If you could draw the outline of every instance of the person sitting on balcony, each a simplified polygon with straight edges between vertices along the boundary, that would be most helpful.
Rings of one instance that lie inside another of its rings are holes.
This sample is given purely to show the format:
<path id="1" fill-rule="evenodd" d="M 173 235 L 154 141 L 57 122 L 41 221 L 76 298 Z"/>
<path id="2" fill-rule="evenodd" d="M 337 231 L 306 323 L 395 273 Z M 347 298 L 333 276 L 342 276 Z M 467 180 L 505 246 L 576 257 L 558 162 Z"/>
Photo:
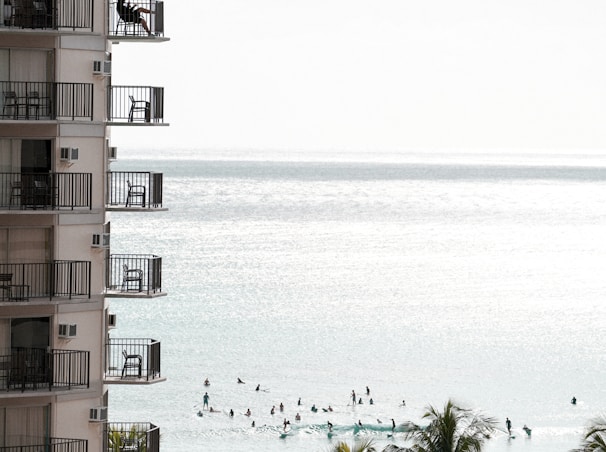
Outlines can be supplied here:
<path id="1" fill-rule="evenodd" d="M 128 23 L 139 23 L 150 36 L 151 32 L 145 19 L 140 15 L 143 13 L 151 14 L 153 12 L 151 10 L 139 6 L 135 3 L 126 2 L 126 4 L 124 0 L 118 0 L 117 5 L 117 11 L 121 19 Z"/>

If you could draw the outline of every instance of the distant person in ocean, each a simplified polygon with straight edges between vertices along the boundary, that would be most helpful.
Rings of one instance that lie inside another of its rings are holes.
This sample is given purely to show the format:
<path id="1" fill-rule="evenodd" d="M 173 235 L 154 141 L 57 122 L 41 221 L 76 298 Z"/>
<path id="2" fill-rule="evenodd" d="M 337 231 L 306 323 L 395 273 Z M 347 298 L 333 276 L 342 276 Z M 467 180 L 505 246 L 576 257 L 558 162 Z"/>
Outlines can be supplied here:
<path id="1" fill-rule="evenodd" d="M 571 404 L 576 405 L 577 401 L 576 397 L 573 396 L 572 401 L 571 399 Z"/>
<path id="2" fill-rule="evenodd" d="M 509 434 L 510 436 L 511 434 L 511 426 L 512 424 L 509 418 L 507 416 L 506 421 L 506 427 Z"/>
<path id="3" fill-rule="evenodd" d="M 331 405 L 328 406 L 328 411 L 331 412 L 333 411 L 333 407 L 332 409 Z"/>
<path id="4" fill-rule="evenodd" d="M 260 389 L 260 385 L 259 383 L 256 387 L 255 391 L 259 391 Z"/>
<path id="5" fill-rule="evenodd" d="M 296 422 L 297 421 L 300 421 L 301 419 L 301 417 L 299 413 L 297 413 L 295 417 Z"/>
<path id="6" fill-rule="evenodd" d="M 314 403 L 311 408 L 312 413 L 313 412 L 317 412 L 317 409 Z"/>
<path id="7" fill-rule="evenodd" d="M 275 413 L 275 406 L 272 406 L 270 413 L 272 415 L 276 414 Z"/>
<path id="8" fill-rule="evenodd" d="M 531 436 L 531 431 L 532 431 L 526 424 L 523 427 L 523 429 L 526 433 L 528 436 Z"/>
<path id="9" fill-rule="evenodd" d="M 329 432 L 332 432 L 333 426 L 333 424 L 329 421 L 327 421 L 327 424 Z"/>
<path id="10" fill-rule="evenodd" d="M 239 377 L 237 379 L 237 383 L 240 384 L 245 384 L 244 380 L 243 382 Z"/>
<path id="11" fill-rule="evenodd" d="M 358 422 L 358 426 L 361 427 L 362 427 L 362 424 L 360 419 Z"/>
<path id="12" fill-rule="evenodd" d="M 246 410 L 248 411 L 244 414 L 247 416 L 251 416 L 251 410 L 249 409 Z"/>
<path id="13" fill-rule="evenodd" d="M 197 414 L 199 417 L 203 417 L 203 415 L 202 411 L 199 410 Z"/>
<path id="14" fill-rule="evenodd" d="M 359 404 L 363 404 L 363 401 L 361 397 L 360 396 L 358 403 Z"/>
<path id="15" fill-rule="evenodd" d="M 392 417 L 391 422 L 392 420 L 392 432 L 394 432 L 396 427 L 395 421 Z"/>
<path id="16" fill-rule="evenodd" d="M 375 404 L 374 403 L 373 399 L 371 398 L 370 397 L 369 404 L 371 405 Z"/>
<path id="17" fill-rule="evenodd" d="M 366 386 L 366 392 L 367 396 L 370 395 L 370 390 L 368 386 Z"/>
<path id="18" fill-rule="evenodd" d="M 252 427 L 254 428 L 255 426 L 255 422 L 253 419 L 251 426 Z"/>
<path id="19" fill-rule="evenodd" d="M 283 426 L 284 424 L 283 430 L 286 431 L 288 426 L 290 426 L 290 421 L 288 421 L 285 417 L 284 419 Z"/>
<path id="20" fill-rule="evenodd" d="M 402 402 L 401 406 L 406 406 L 406 404 L 405 400 L 402 400 Z"/>
<path id="21" fill-rule="evenodd" d="M 279 406 L 281 412 L 285 411 L 284 410 L 284 406 L 282 402 L 281 402 Z"/>
<path id="22" fill-rule="evenodd" d="M 354 390 L 352 390 L 351 396 L 353 405 L 357 404 L 356 403 L 356 395 Z"/>
<path id="23" fill-rule="evenodd" d="M 301 404 L 301 398 L 299 397 L 297 404 L 299 407 Z"/>
<path id="24" fill-rule="evenodd" d="M 209 403 L 209 397 L 207 393 L 205 393 L 203 397 L 203 410 L 205 406 L 206 408 L 207 409 L 208 409 Z"/>
<path id="25" fill-rule="evenodd" d="M 206 386 L 209 386 L 210 384 L 209 380 L 207 377 L 204 382 L 205 387 Z"/>
<path id="26" fill-rule="evenodd" d="M 229 415 L 231 416 L 229 417 L 233 417 L 234 416 L 234 412 L 233 409 L 230 409 Z"/>

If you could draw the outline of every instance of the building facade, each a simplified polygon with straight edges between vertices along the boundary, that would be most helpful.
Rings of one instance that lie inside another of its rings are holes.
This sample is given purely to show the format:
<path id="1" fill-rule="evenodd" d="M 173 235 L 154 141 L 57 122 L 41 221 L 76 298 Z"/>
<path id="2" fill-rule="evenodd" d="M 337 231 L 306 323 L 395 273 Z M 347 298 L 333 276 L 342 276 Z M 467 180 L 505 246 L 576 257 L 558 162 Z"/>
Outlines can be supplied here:
<path id="1" fill-rule="evenodd" d="M 162 381 L 160 340 L 117 337 L 119 320 L 111 312 L 110 297 L 153 297 L 165 295 L 162 288 L 162 256 L 136 254 L 138 250 L 129 250 L 130 254 L 111 254 L 111 211 L 137 211 L 144 215 L 162 209 L 162 173 L 111 171 L 111 162 L 119 156 L 119 143 L 111 142 L 111 128 L 164 126 L 164 88 L 138 85 L 112 86 L 112 45 L 126 43 L 136 52 L 136 45 L 168 41 L 164 34 L 164 3 L 157 0 L 145 0 L 136 7 L 117 0 L 0 0 L 0 451 L 159 451 L 160 428 L 150 422 L 112 419 L 109 392 L 112 384 L 150 384 Z"/>

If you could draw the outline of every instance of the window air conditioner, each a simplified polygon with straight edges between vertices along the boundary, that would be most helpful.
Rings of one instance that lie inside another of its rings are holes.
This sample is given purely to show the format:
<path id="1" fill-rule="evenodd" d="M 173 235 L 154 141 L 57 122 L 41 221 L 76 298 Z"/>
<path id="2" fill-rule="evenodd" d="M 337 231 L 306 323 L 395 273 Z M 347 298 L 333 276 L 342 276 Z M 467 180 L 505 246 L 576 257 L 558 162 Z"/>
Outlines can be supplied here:
<path id="1" fill-rule="evenodd" d="M 60 159 L 61 161 L 70 162 L 77 161 L 79 156 L 79 149 L 77 148 L 61 147 L 60 152 Z"/>
<path id="2" fill-rule="evenodd" d="M 111 75 L 111 61 L 107 60 L 103 61 L 99 60 L 95 60 L 94 62 L 93 60 L 93 74 L 96 75 L 108 76 Z"/>
<path id="3" fill-rule="evenodd" d="M 117 154 L 118 148 L 114 146 L 112 146 L 108 148 L 108 159 L 111 160 L 116 160 L 117 158 Z"/>
<path id="4" fill-rule="evenodd" d="M 116 314 L 109 314 L 108 317 L 108 328 L 113 329 L 111 328 L 116 328 L 117 316 Z"/>
<path id="5" fill-rule="evenodd" d="M 89 421 L 92 422 L 103 422 L 107 421 L 107 416 L 108 408 L 106 407 L 94 407 L 96 408 L 91 408 L 89 412 Z"/>
<path id="6" fill-rule="evenodd" d="M 76 337 L 77 331 L 77 325 L 75 324 L 59 324 L 59 328 L 58 335 L 61 338 L 72 338 Z"/>
<path id="7" fill-rule="evenodd" d="M 109 248 L 110 246 L 110 234 L 108 233 L 95 233 L 93 234 L 92 235 L 92 240 L 91 247 L 98 248 Z"/>

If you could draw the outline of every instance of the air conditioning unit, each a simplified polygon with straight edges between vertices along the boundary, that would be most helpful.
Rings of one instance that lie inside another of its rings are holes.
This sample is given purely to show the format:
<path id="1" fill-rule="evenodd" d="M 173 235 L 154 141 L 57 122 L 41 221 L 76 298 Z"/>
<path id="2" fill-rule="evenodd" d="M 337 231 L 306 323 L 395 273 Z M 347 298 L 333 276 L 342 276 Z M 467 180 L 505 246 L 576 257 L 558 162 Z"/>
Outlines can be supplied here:
<path id="1" fill-rule="evenodd" d="M 91 408 L 89 411 L 89 421 L 92 422 L 106 422 L 107 420 L 108 408 L 106 407 L 94 407 L 96 408 Z"/>
<path id="2" fill-rule="evenodd" d="M 111 160 L 117 160 L 117 154 L 118 148 L 114 146 L 112 146 L 108 148 L 108 159 Z"/>
<path id="3" fill-rule="evenodd" d="M 107 60 L 103 61 L 99 60 L 95 60 L 94 62 L 93 60 L 93 74 L 96 75 L 108 76 L 111 75 L 111 61 Z"/>
<path id="4" fill-rule="evenodd" d="M 72 338 L 76 337 L 77 333 L 77 325 L 75 324 L 59 324 L 59 328 L 58 335 L 61 338 Z"/>
<path id="5" fill-rule="evenodd" d="M 115 328 L 116 328 L 117 316 L 116 314 L 109 314 L 108 317 L 108 328 L 112 329 Z"/>
<path id="6" fill-rule="evenodd" d="M 60 150 L 60 160 L 66 162 L 73 162 L 78 160 L 79 156 L 79 148 L 61 147 Z"/>
<path id="7" fill-rule="evenodd" d="M 108 233 L 94 233 L 93 235 L 92 233 L 92 238 L 91 247 L 96 248 L 102 248 L 106 249 L 110 247 L 110 234 Z"/>

